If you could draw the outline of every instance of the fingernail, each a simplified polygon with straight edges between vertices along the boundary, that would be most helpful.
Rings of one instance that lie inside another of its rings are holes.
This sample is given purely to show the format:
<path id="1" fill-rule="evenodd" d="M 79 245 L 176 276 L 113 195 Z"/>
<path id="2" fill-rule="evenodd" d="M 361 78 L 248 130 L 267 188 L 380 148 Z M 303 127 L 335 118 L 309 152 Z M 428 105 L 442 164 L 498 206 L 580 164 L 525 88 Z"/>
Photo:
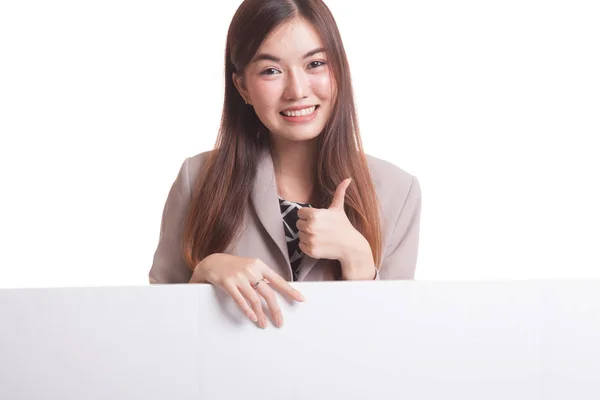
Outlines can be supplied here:
<path id="1" fill-rule="evenodd" d="M 253 322 L 257 322 L 258 321 L 257 316 L 253 313 L 252 312 L 249 316 L 250 318 Z"/>
<path id="2" fill-rule="evenodd" d="M 267 327 L 267 323 L 266 319 L 262 319 L 261 317 L 259 324 L 260 327 L 263 328 L 263 329 Z"/>
<path id="3" fill-rule="evenodd" d="M 305 299 L 305 297 L 300 293 L 298 293 L 298 299 L 299 297 L 300 301 L 304 301 Z"/>
<path id="4" fill-rule="evenodd" d="M 283 318 L 279 316 L 275 318 L 275 320 L 277 327 L 281 327 L 283 324 Z"/>

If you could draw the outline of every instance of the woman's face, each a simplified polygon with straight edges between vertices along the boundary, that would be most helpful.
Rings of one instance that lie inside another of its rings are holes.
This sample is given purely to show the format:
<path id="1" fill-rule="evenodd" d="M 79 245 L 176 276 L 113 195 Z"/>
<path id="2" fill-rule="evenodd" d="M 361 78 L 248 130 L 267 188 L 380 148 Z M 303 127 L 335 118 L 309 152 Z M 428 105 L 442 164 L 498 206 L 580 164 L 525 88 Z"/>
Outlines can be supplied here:
<path id="1" fill-rule="evenodd" d="M 295 18 L 276 29 L 266 38 L 245 70 L 243 77 L 234 75 L 233 79 L 241 95 L 254 109 L 259 118 L 272 134 L 293 141 L 303 141 L 313 139 L 321 133 L 330 115 L 335 95 L 335 85 L 327 60 L 327 56 L 321 38 L 311 24 L 300 18 Z"/>

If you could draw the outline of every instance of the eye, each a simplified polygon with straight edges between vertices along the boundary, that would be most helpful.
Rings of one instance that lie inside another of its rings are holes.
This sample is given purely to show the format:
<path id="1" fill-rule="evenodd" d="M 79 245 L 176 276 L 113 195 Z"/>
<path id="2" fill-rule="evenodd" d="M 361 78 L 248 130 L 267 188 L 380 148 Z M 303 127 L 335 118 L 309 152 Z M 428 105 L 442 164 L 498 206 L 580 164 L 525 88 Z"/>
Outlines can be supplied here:
<path id="1" fill-rule="evenodd" d="M 273 75 L 278 73 L 280 71 L 278 71 L 274 68 L 269 68 L 261 72 L 261 75 Z"/>
<path id="2" fill-rule="evenodd" d="M 316 68 L 321 66 L 326 65 L 326 62 L 322 61 L 311 61 L 313 62 L 309 63 L 309 68 Z"/>

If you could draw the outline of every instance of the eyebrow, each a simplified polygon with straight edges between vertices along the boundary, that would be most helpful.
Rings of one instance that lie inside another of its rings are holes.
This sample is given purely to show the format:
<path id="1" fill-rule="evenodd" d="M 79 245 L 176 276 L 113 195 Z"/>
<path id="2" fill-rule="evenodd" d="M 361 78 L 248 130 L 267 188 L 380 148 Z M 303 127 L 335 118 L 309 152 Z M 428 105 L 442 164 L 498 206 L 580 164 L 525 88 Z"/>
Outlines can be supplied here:
<path id="1" fill-rule="evenodd" d="M 253 62 L 257 62 L 262 60 L 266 60 L 275 62 L 279 62 L 282 60 L 281 59 L 272 55 L 264 53 L 260 53 L 251 61 Z M 322 52 L 326 52 L 326 48 L 318 48 L 311 51 L 310 51 L 303 56 L 303 60 L 314 55 Z"/>

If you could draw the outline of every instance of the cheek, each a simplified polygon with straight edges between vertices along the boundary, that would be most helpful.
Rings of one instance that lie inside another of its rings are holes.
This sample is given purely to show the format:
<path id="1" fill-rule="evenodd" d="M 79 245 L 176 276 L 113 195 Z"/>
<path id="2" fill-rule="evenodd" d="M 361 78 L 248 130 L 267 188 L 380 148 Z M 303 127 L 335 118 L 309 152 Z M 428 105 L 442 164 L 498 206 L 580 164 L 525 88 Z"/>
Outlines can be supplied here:
<path id="1" fill-rule="evenodd" d="M 330 100 L 333 96 L 334 89 L 332 77 L 328 74 L 324 73 L 320 74 L 311 76 L 311 86 L 313 91 L 320 99 L 325 100 Z"/>
<path id="2" fill-rule="evenodd" d="M 257 109 L 267 109 L 274 108 L 277 106 L 281 91 L 280 84 L 276 81 L 256 81 L 252 86 L 251 91 L 251 97 L 253 101 L 253 106 Z"/>

